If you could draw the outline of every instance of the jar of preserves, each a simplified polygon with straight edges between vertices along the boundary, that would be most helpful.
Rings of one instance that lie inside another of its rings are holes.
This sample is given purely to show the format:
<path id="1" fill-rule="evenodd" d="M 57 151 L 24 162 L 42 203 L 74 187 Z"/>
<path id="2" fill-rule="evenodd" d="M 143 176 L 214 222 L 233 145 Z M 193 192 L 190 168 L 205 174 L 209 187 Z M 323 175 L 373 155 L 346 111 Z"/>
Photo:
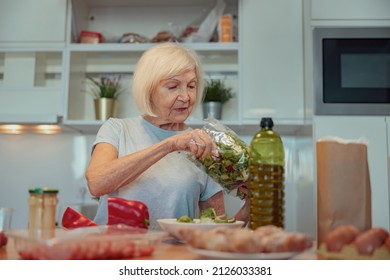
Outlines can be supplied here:
<path id="1" fill-rule="evenodd" d="M 58 196 L 57 198 L 58 191 L 57 189 L 49 188 L 34 188 L 29 190 L 29 222 L 28 227 L 30 236 L 36 238 L 50 238 L 54 237 L 55 233 L 56 223 L 56 213 L 58 201 Z"/>

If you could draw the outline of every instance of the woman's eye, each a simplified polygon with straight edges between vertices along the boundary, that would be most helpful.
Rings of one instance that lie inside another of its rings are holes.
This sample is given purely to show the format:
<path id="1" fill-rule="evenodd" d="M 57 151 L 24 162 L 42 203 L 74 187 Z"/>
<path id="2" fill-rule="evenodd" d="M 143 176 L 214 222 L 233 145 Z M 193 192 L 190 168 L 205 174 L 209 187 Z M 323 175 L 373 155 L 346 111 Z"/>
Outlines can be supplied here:
<path id="1" fill-rule="evenodd" d="M 168 86 L 169 91 L 170 90 L 173 90 L 177 88 L 179 86 L 175 85 L 172 85 Z"/>

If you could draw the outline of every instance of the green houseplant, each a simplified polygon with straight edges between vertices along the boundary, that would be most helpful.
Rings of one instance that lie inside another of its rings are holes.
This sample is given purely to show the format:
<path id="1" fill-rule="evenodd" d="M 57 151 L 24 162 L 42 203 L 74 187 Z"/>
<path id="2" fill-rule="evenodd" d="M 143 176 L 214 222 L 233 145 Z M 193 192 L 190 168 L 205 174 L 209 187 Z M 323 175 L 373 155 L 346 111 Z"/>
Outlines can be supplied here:
<path id="1" fill-rule="evenodd" d="M 95 111 L 95 115 L 96 119 L 104 121 L 111 117 L 115 116 L 116 112 L 116 104 L 118 96 L 121 94 L 122 90 L 121 79 L 121 75 L 108 75 L 106 76 L 102 76 L 97 80 L 90 76 L 87 76 L 87 79 L 91 82 L 92 87 L 90 92 L 94 99 Z"/>
<path id="2" fill-rule="evenodd" d="M 226 86 L 225 81 L 220 79 L 211 79 L 206 81 L 205 92 L 203 102 L 203 117 L 205 118 L 212 117 L 216 119 L 221 119 L 222 113 L 222 106 L 231 99 L 235 96 L 231 87 Z"/>
<path id="3" fill-rule="evenodd" d="M 92 76 L 87 76 L 87 78 L 91 83 L 93 87 L 91 92 L 94 98 L 94 99 L 105 98 L 117 99 L 122 90 L 121 89 L 121 77 L 122 76 L 119 75 L 115 76 L 101 76 L 99 80 L 95 80 Z"/>

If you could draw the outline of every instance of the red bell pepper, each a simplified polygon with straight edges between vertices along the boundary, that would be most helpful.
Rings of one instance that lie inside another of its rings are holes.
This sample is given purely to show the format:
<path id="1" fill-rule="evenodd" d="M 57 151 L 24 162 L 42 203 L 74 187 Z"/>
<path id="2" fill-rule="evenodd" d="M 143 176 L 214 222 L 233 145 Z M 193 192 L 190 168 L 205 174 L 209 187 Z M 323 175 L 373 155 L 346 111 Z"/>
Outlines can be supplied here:
<path id="1" fill-rule="evenodd" d="M 98 225 L 93 221 L 84 215 L 73 209 L 69 207 L 68 206 L 64 213 L 62 219 L 62 226 L 67 229 L 72 229 L 81 227 L 96 226 Z"/>
<path id="2" fill-rule="evenodd" d="M 140 201 L 132 200 L 128 200 L 123 198 L 117 197 L 108 197 L 108 225 L 123 224 L 139 228 L 148 228 L 149 224 L 149 213 L 147 205 Z"/>
<path id="3" fill-rule="evenodd" d="M 1 247 L 6 245 L 8 241 L 8 237 L 6 236 L 4 232 L 0 231 L 0 249 Z"/>

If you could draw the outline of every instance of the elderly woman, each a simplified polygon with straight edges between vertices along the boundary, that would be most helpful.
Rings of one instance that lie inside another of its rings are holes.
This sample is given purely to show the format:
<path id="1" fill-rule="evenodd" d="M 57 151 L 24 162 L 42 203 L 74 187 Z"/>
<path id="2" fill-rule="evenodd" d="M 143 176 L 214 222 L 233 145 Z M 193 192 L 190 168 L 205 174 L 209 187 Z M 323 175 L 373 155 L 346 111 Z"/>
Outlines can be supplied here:
<path id="1" fill-rule="evenodd" d="M 142 115 L 132 118 L 121 119 L 111 118 L 102 125 L 93 144 L 93 151 L 86 175 L 89 189 L 92 195 L 100 197 L 98 210 L 95 220 L 98 224 L 105 224 L 107 220 L 107 196 L 118 196 L 131 200 L 143 201 L 149 208 L 151 229 L 158 229 L 157 219 L 185 216 L 196 217 L 200 210 L 213 207 L 218 215 L 225 213 L 223 192 L 221 186 L 212 179 L 187 158 L 187 152 L 198 158 L 202 158 L 211 153 L 217 153 L 216 145 L 207 133 L 199 129 L 191 129 L 185 122 L 201 101 L 204 89 L 203 74 L 199 59 L 195 52 L 176 43 L 161 43 L 144 52 L 137 65 L 133 76 L 132 93 L 136 103 Z M 244 206 L 236 215 L 236 219 L 247 220 L 248 207 L 246 202 Z"/>

